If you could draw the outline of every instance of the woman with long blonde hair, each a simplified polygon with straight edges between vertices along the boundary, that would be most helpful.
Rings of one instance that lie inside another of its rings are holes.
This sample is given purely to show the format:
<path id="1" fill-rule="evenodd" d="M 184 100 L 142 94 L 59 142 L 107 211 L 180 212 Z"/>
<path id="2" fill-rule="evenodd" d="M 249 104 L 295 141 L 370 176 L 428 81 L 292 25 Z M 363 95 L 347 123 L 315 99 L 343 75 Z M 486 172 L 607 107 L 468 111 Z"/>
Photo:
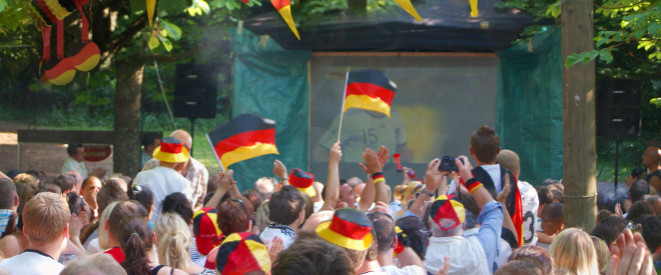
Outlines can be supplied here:
<path id="1" fill-rule="evenodd" d="M 558 234 L 551 243 L 549 252 L 554 261 L 556 274 L 594 275 L 600 274 L 596 250 L 590 236 L 582 230 L 578 228 L 567 228 Z"/>
<path id="2" fill-rule="evenodd" d="M 192 235 L 191 230 L 185 221 L 179 214 L 172 212 L 166 212 L 158 217 L 154 225 L 154 232 L 156 236 L 156 245 L 158 256 L 160 263 L 175 268 L 183 270 L 190 274 L 215 274 L 214 270 L 204 268 L 199 266 L 192 262 L 190 255 L 190 247 L 192 243 Z"/>

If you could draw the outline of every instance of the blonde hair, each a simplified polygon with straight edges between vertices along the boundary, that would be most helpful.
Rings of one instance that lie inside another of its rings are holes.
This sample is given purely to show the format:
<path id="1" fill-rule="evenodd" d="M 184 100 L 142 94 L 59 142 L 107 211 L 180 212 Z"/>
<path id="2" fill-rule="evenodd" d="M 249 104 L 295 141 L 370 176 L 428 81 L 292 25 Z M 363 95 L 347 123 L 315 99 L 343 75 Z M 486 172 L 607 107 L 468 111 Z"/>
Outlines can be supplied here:
<path id="1" fill-rule="evenodd" d="M 599 271 L 596 251 L 590 236 L 581 229 L 577 228 L 568 228 L 559 233 L 554 239 L 550 246 L 549 252 L 554 261 L 556 274 L 565 274 L 598 275 Z"/>
<path id="2" fill-rule="evenodd" d="M 160 263 L 178 269 L 186 269 L 188 266 L 189 252 L 189 247 L 192 241 L 191 231 L 186 222 L 178 214 L 171 212 L 167 212 L 158 217 L 154 225 L 154 233 L 156 234 L 157 242 L 156 244 L 158 256 Z"/>
<path id="3" fill-rule="evenodd" d="M 98 233 L 98 237 L 99 247 L 104 250 L 110 248 L 108 244 L 108 233 L 109 235 L 108 223 L 110 215 L 115 206 L 122 201 L 114 201 L 109 204 L 104 210 L 101 215 L 99 219 Z"/>
<path id="4" fill-rule="evenodd" d="M 60 195 L 48 192 L 41 192 L 25 204 L 22 214 L 22 218 L 24 224 L 23 229 L 30 241 L 35 242 L 48 242 L 57 240 L 59 237 L 63 237 L 63 233 L 69 221 L 70 213 L 68 205 L 65 199 Z"/>
<path id="5" fill-rule="evenodd" d="M 594 236 L 590 236 L 593 242 L 597 256 L 598 264 L 600 272 L 605 272 L 611 256 L 608 246 L 604 240 L 598 237 Z"/>
<path id="6" fill-rule="evenodd" d="M 60 274 L 63 275 L 72 275 L 101 274 L 126 275 L 127 271 L 108 254 L 102 253 L 94 257 L 85 256 L 77 258 L 69 262 Z"/>

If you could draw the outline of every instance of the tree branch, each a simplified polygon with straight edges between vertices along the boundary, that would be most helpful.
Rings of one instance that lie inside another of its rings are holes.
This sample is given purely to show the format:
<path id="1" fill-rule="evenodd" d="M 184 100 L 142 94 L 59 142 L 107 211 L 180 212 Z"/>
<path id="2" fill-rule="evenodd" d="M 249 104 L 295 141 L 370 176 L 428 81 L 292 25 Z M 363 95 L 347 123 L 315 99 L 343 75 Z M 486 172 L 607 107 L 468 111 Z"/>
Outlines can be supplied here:
<path id="1" fill-rule="evenodd" d="M 155 54 L 149 57 L 145 57 L 147 58 L 147 62 L 155 61 L 160 62 L 175 62 L 189 58 L 193 56 L 199 52 L 202 48 L 202 44 L 196 44 L 195 46 L 183 52 L 181 52 L 174 54 Z"/>

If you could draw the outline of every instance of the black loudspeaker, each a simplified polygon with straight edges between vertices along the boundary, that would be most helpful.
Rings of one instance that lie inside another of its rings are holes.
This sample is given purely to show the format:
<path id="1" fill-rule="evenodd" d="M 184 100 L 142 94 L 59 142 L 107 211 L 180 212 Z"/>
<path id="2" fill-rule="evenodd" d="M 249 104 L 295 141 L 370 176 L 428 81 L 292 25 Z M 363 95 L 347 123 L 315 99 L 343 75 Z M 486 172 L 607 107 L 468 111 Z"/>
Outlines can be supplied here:
<path id="1" fill-rule="evenodd" d="M 173 110 L 174 116 L 192 118 L 215 118 L 216 114 L 216 108 L 217 86 L 213 66 L 201 65 L 180 64 L 176 66 L 174 99 Z"/>
<path id="2" fill-rule="evenodd" d="M 623 137 L 630 136 L 640 136 L 641 132 L 641 104 L 642 82 L 638 80 L 624 79 L 605 79 L 600 81 L 597 88 L 596 107 L 597 135 L 602 136 L 619 136 Z"/>

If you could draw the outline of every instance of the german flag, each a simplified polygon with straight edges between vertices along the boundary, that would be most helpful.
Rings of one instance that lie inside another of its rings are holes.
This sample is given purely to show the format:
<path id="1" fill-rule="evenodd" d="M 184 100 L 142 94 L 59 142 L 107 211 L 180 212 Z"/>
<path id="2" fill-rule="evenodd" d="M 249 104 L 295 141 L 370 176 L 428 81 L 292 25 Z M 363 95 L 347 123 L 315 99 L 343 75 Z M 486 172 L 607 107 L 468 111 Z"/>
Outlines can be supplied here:
<path id="1" fill-rule="evenodd" d="M 375 70 L 359 70 L 349 72 L 347 78 L 347 84 L 345 94 L 345 99 L 343 112 L 350 108 L 358 108 L 370 110 L 383 113 L 390 117 L 390 111 L 391 103 L 394 97 L 396 89 L 396 85 L 383 73 Z"/>
<path id="2" fill-rule="evenodd" d="M 267 154 L 279 154 L 275 144 L 275 121 L 251 114 L 244 114 L 216 128 L 206 135 L 215 153 L 218 160 L 224 169 L 235 163 L 248 159 Z"/>

